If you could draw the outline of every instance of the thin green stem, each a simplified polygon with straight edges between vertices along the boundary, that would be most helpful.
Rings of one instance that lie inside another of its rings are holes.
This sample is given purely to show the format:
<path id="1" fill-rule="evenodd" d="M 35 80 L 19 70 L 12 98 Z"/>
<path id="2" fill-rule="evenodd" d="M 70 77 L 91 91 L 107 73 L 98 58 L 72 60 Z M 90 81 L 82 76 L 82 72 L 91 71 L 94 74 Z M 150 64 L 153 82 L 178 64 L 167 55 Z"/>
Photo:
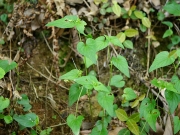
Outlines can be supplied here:
<path id="1" fill-rule="evenodd" d="M 82 87 L 80 92 L 76 106 L 76 111 L 75 116 L 77 116 L 77 112 L 78 108 L 79 100 L 80 99 L 83 88 L 84 87 Z"/>

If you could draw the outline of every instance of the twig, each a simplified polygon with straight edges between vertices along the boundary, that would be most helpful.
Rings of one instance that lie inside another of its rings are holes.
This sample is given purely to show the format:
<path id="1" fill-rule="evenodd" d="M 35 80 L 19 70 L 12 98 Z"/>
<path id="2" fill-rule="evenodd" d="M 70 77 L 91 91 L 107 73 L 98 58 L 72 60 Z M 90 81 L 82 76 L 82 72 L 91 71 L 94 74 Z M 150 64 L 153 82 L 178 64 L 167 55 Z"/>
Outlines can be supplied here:
<path id="1" fill-rule="evenodd" d="M 33 88 L 37 99 L 38 97 L 39 99 L 36 88 L 35 87 L 33 83 Z"/>
<path id="2" fill-rule="evenodd" d="M 85 1 L 87 0 L 83 0 L 87 7 L 91 10 L 91 8 L 87 2 Z"/>
<path id="3" fill-rule="evenodd" d="M 59 79 L 52 75 L 52 74 L 47 68 L 46 66 L 44 67 L 46 71 L 50 74 L 51 74 L 51 77 L 57 80 Z"/>
<path id="4" fill-rule="evenodd" d="M 59 124 L 51 126 L 50 127 L 52 128 L 64 125 L 68 124 L 66 123 L 59 123 Z M 48 127 L 47 126 L 47 128 L 48 128 Z"/>
<path id="5" fill-rule="evenodd" d="M 40 33 L 42 34 L 44 39 L 46 43 L 46 44 L 53 55 L 53 52 L 46 38 L 45 37 L 45 36 L 43 32 Z"/>
<path id="6" fill-rule="evenodd" d="M 39 71 L 34 68 L 29 64 L 26 62 L 27 65 L 31 68 L 42 76 L 47 79 L 51 82 L 55 84 L 57 84 L 57 83 L 43 74 Z M 70 90 L 64 86 L 63 86 L 59 84 L 58 85 L 62 88 L 68 90 Z"/>
<path id="7" fill-rule="evenodd" d="M 150 56 L 150 38 L 148 38 L 148 44 L 147 57 L 147 67 L 146 71 L 147 69 L 145 77 L 147 78 L 149 75 L 149 70 Z M 148 35 L 150 35 L 150 28 L 148 28 Z M 148 16 L 148 18 L 149 18 L 149 17 Z"/>

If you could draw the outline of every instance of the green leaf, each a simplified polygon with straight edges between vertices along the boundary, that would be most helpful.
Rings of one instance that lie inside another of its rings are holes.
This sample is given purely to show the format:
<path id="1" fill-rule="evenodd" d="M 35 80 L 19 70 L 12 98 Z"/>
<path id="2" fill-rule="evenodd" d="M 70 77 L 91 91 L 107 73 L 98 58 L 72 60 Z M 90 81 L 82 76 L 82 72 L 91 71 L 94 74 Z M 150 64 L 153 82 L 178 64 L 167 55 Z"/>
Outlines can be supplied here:
<path id="1" fill-rule="evenodd" d="M 18 104 L 23 105 L 24 109 L 22 110 L 27 111 L 29 110 L 33 107 L 29 104 L 29 100 L 27 96 L 28 95 L 23 94 L 21 95 L 22 99 L 20 99 L 16 102 L 18 102 Z"/>
<path id="2" fill-rule="evenodd" d="M 37 132 L 35 130 L 31 129 L 30 134 L 31 135 L 37 135 Z M 44 134 L 39 134 L 42 135 L 46 135 Z M 41 131 L 42 132 L 45 130 Z M 16 134 L 11 134 L 14 135 Z"/>
<path id="3" fill-rule="evenodd" d="M 114 36 L 105 36 L 107 40 L 108 41 L 115 45 L 120 47 L 124 49 L 124 47 L 120 41 L 119 41 L 118 37 Z"/>
<path id="4" fill-rule="evenodd" d="M 6 4 L 6 8 L 9 13 L 13 12 L 13 4 Z"/>
<path id="5" fill-rule="evenodd" d="M 149 19 L 150 18 L 144 17 L 142 19 L 142 24 L 148 28 L 152 27 L 151 26 L 151 23 Z"/>
<path id="6" fill-rule="evenodd" d="M 164 24 L 168 26 L 170 28 L 174 27 L 173 26 L 172 22 L 168 21 L 163 21 L 162 24 Z"/>
<path id="7" fill-rule="evenodd" d="M 128 116 L 126 112 L 124 111 L 126 110 L 121 109 L 117 109 L 115 112 L 119 120 L 123 121 L 127 121 L 128 120 Z"/>
<path id="8" fill-rule="evenodd" d="M 10 115 L 6 115 L 5 117 L 4 115 L 4 120 L 6 124 L 10 124 L 13 120 L 13 119 Z"/>
<path id="9" fill-rule="evenodd" d="M 121 96 L 126 99 L 125 100 L 129 101 L 135 99 L 137 96 L 132 88 L 125 88 L 124 90 L 124 94 Z"/>
<path id="10" fill-rule="evenodd" d="M 142 11 L 137 11 L 139 10 L 135 11 L 134 12 L 135 16 L 140 19 L 142 19 L 144 16 Z"/>
<path id="11" fill-rule="evenodd" d="M 129 130 L 136 135 L 137 135 L 141 134 L 139 132 L 139 128 L 135 121 L 134 121 L 130 119 L 126 122 L 126 123 Z"/>
<path id="12" fill-rule="evenodd" d="M 13 119 L 19 123 L 21 125 L 25 127 L 32 127 L 38 124 L 39 123 L 39 119 L 37 115 L 33 113 L 29 113 L 24 115 L 19 115 L 15 114 L 13 117 Z"/>
<path id="13" fill-rule="evenodd" d="M 180 81 L 178 77 L 179 76 L 173 75 L 173 78 L 172 76 L 171 81 L 174 85 L 174 87 L 177 91 L 178 92 L 180 93 Z"/>
<path id="14" fill-rule="evenodd" d="M 0 45 L 6 44 L 5 43 L 4 39 L 0 38 Z"/>
<path id="15" fill-rule="evenodd" d="M 51 128 L 47 128 L 47 129 L 41 131 L 40 134 L 41 135 L 50 135 L 50 132 L 53 130 Z"/>
<path id="16" fill-rule="evenodd" d="M 174 130 L 174 134 L 176 134 L 180 129 L 180 121 L 178 116 L 174 116 L 173 120 Z"/>
<path id="17" fill-rule="evenodd" d="M 136 100 L 130 103 L 131 108 L 135 108 L 137 105 L 138 107 L 139 101 L 137 98 Z"/>
<path id="18" fill-rule="evenodd" d="M 121 43 L 123 43 L 125 41 L 126 37 L 125 33 L 121 32 L 117 34 L 117 36 Z"/>
<path id="19" fill-rule="evenodd" d="M 69 91 L 68 102 L 69 100 L 68 105 L 71 106 L 72 106 L 74 102 L 75 102 L 79 99 L 78 98 L 86 94 L 86 89 L 79 86 L 79 84 L 75 83 L 72 85 L 71 86 Z"/>
<path id="20" fill-rule="evenodd" d="M 84 34 L 85 25 L 86 25 L 88 24 L 84 21 L 81 21 L 79 18 L 79 22 L 78 20 L 75 25 L 79 33 Z"/>
<path id="21" fill-rule="evenodd" d="M 157 14 L 157 17 L 159 21 L 162 21 L 165 17 L 164 13 L 161 11 L 160 10 Z"/>
<path id="22" fill-rule="evenodd" d="M 107 128 L 100 126 L 95 126 L 92 130 L 91 134 L 89 135 L 107 135 L 108 133 Z"/>
<path id="23" fill-rule="evenodd" d="M 169 110 L 170 108 L 170 113 L 173 114 L 178 105 L 180 101 L 180 95 L 171 91 L 166 90 L 165 92 L 165 96 L 166 100 L 168 102 Z"/>
<path id="24" fill-rule="evenodd" d="M 140 118 L 144 117 L 148 111 L 149 112 L 152 111 L 155 107 L 156 103 L 154 99 L 152 99 L 152 102 L 149 98 L 145 98 L 141 103 L 140 108 Z"/>
<path id="25" fill-rule="evenodd" d="M 128 119 L 129 121 L 130 119 L 136 122 L 139 122 L 140 118 L 139 113 L 135 113 L 131 115 Z"/>
<path id="26" fill-rule="evenodd" d="M 122 73 L 128 77 L 130 77 L 128 66 L 128 64 L 126 60 L 123 56 L 119 55 L 116 57 L 112 57 L 111 61 L 114 66 L 119 69 Z"/>
<path id="27" fill-rule="evenodd" d="M 8 16 L 5 12 L 4 14 L 1 14 L 0 19 L 2 21 L 5 23 L 7 23 L 7 20 Z"/>
<path id="28" fill-rule="evenodd" d="M 0 96 L 0 112 L 4 111 L 2 110 L 8 107 L 10 103 L 10 100 L 7 98 L 2 97 L 4 96 Z"/>
<path id="29" fill-rule="evenodd" d="M 145 114 L 145 118 L 148 123 L 153 130 L 154 131 L 156 132 L 156 122 L 157 118 L 160 114 L 159 110 L 155 109 L 152 110 L 152 111 Z"/>
<path id="30" fill-rule="evenodd" d="M 161 52 L 160 53 L 156 55 L 155 59 L 150 67 L 149 72 L 153 72 L 152 71 L 161 67 L 163 67 L 167 66 L 171 64 L 175 61 L 175 58 L 173 57 L 169 57 L 169 52 L 165 51 Z"/>
<path id="31" fill-rule="evenodd" d="M 126 128 L 122 129 L 118 132 L 118 135 L 130 135 L 130 131 Z"/>
<path id="32" fill-rule="evenodd" d="M 142 32 L 146 32 L 147 28 L 148 27 L 146 27 L 142 24 L 140 24 L 140 29 Z"/>
<path id="33" fill-rule="evenodd" d="M 107 94 L 109 93 L 103 92 L 99 92 L 97 97 L 98 101 L 99 104 L 106 110 L 108 114 L 112 117 L 114 116 L 114 111 L 113 106 L 114 96 L 112 95 Z"/>
<path id="34" fill-rule="evenodd" d="M 84 118 L 84 117 L 80 115 L 80 116 L 77 117 L 72 114 L 70 114 L 67 118 L 67 124 L 71 129 L 72 131 L 75 135 L 79 135 L 81 125 Z"/>
<path id="35" fill-rule="evenodd" d="M 109 43 L 107 40 L 106 41 L 104 36 L 101 36 L 95 39 L 96 43 L 96 50 L 97 52 L 107 47 Z"/>
<path id="36" fill-rule="evenodd" d="M 114 86 L 118 88 L 120 88 L 124 86 L 125 84 L 125 82 L 121 80 L 124 78 L 120 75 L 116 75 L 112 77 L 110 81 L 110 85 Z"/>
<path id="37" fill-rule="evenodd" d="M 1 112 L 0 115 L 0 119 L 4 119 L 4 116 Z"/>
<path id="38" fill-rule="evenodd" d="M 149 130 L 150 128 L 147 122 L 142 120 L 140 122 L 140 126 L 144 128 L 142 130 L 141 128 L 141 133 L 143 131 L 147 133 L 149 133 Z M 143 135 L 144 135 L 144 134 L 143 133 Z M 145 135 L 146 135 L 146 134 L 145 133 Z"/>
<path id="39" fill-rule="evenodd" d="M 78 19 L 78 17 L 74 15 L 70 15 L 66 16 L 63 18 L 50 22 L 47 24 L 45 25 L 48 26 L 53 26 L 61 28 L 71 28 L 75 27 L 76 23 L 76 22 Z"/>
<path id="40" fill-rule="evenodd" d="M 100 13 L 101 15 L 105 15 L 106 14 L 106 10 L 104 8 L 100 8 Z"/>
<path id="41" fill-rule="evenodd" d="M 103 83 L 97 82 L 99 83 L 95 83 L 93 86 L 96 91 L 101 92 L 99 91 L 103 92 L 110 93 L 110 91 L 107 87 L 102 84 Z"/>
<path id="42" fill-rule="evenodd" d="M 168 29 L 168 31 L 167 29 L 163 35 L 163 38 L 165 38 L 172 35 L 173 33 L 172 29 Z"/>
<path id="43" fill-rule="evenodd" d="M 80 84 L 86 88 L 87 89 L 91 89 L 95 88 L 93 87 L 100 84 L 99 83 L 96 77 L 91 75 L 87 76 L 83 76 L 74 80 L 76 83 Z"/>
<path id="44" fill-rule="evenodd" d="M 123 43 L 124 46 L 129 49 L 133 49 L 133 45 L 132 41 L 128 40 L 125 40 Z"/>
<path id="45" fill-rule="evenodd" d="M 139 34 L 138 30 L 132 29 L 129 29 L 125 30 L 125 35 L 128 37 L 133 37 L 137 35 L 139 35 Z"/>
<path id="46" fill-rule="evenodd" d="M 180 16 L 180 5 L 174 1 L 170 2 L 169 2 L 162 8 L 171 14 L 173 14 L 175 16 Z"/>
<path id="47" fill-rule="evenodd" d="M 95 63 L 91 62 L 93 61 L 86 57 L 82 58 L 84 59 L 84 61 L 86 68 L 88 68 Z M 96 60 L 98 59 L 97 56 L 98 57 L 96 53 Z"/>
<path id="48" fill-rule="evenodd" d="M 174 35 L 171 37 L 171 41 L 173 45 L 175 45 L 179 43 L 180 41 L 180 37 L 178 35 Z"/>
<path id="49" fill-rule="evenodd" d="M 165 89 L 169 90 L 167 91 L 172 91 L 176 93 L 177 93 L 177 90 L 175 89 L 173 84 L 172 83 L 161 80 L 159 80 L 156 78 L 154 78 L 151 82 L 151 84 L 155 86 L 156 88 L 157 86 L 160 90 Z"/>
<path id="50" fill-rule="evenodd" d="M 115 14 L 119 17 L 121 14 L 121 8 L 117 3 L 116 1 L 113 1 L 113 4 L 112 9 Z"/>
<path id="51" fill-rule="evenodd" d="M 4 78 L 5 73 L 4 68 L 3 70 L 0 66 L 0 79 Z"/>
<path id="52" fill-rule="evenodd" d="M 97 51 L 96 47 L 96 43 L 94 39 L 89 38 L 86 40 L 86 44 L 82 43 L 84 42 L 79 42 L 77 45 L 77 49 L 79 53 L 90 59 L 94 64 L 96 64 L 96 60 L 97 62 L 96 57 L 96 49 Z"/>
<path id="53" fill-rule="evenodd" d="M 72 80 L 76 79 L 80 77 L 82 73 L 82 71 L 77 69 L 74 69 L 72 70 L 61 76 L 60 75 L 60 79 L 68 80 Z"/>
<path id="54" fill-rule="evenodd" d="M 13 69 L 17 67 L 17 63 L 15 62 L 10 62 L 7 60 L 0 60 L 0 66 L 5 72 L 6 73 Z"/>

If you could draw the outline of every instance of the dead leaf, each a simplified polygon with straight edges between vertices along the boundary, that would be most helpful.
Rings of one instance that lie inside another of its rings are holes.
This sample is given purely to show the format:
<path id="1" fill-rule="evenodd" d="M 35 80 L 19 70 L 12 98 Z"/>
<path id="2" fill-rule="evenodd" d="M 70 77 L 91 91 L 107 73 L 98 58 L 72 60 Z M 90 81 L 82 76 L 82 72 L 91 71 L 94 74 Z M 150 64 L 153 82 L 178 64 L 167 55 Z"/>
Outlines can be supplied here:
<path id="1" fill-rule="evenodd" d="M 154 6 L 153 7 L 157 9 L 160 9 L 160 4 L 161 6 L 160 0 L 150 0 L 150 4 L 151 2 Z"/>
<path id="2" fill-rule="evenodd" d="M 119 131 L 123 129 L 125 127 L 115 127 L 113 130 L 109 131 L 108 135 L 117 135 Z"/>
<path id="3" fill-rule="evenodd" d="M 34 31 L 39 28 L 40 28 L 40 26 L 37 20 L 33 20 L 31 23 L 31 30 Z"/>
<path id="4" fill-rule="evenodd" d="M 51 104 L 54 109 L 58 109 L 56 101 L 53 99 L 53 95 L 52 94 L 48 94 L 47 98 L 48 98 Z"/>
<path id="5" fill-rule="evenodd" d="M 22 99 L 22 98 L 17 90 L 15 90 L 14 92 L 13 90 L 13 95 L 14 99 Z"/>
<path id="6" fill-rule="evenodd" d="M 57 12 L 56 14 L 62 17 L 64 16 L 63 13 L 64 8 L 65 10 L 65 5 L 64 0 L 54 0 L 56 6 Z"/>

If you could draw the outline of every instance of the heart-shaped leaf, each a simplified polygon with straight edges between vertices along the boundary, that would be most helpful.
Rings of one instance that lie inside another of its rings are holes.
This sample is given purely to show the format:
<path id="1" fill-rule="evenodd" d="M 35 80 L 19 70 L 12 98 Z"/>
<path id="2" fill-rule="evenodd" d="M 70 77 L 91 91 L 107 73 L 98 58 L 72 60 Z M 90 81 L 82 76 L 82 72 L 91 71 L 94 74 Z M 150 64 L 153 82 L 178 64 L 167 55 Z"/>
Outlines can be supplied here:
<path id="1" fill-rule="evenodd" d="M 137 96 L 132 88 L 125 88 L 124 90 L 124 94 L 121 96 L 126 99 L 125 100 L 129 101 L 135 99 Z"/>
<path id="2" fill-rule="evenodd" d="M 154 131 L 156 132 L 156 122 L 157 118 L 160 114 L 159 110 L 155 109 L 152 110 L 152 111 L 145 114 L 145 118 L 148 123 L 153 130 Z"/>
<path id="3" fill-rule="evenodd" d="M 72 85 L 71 86 L 69 91 L 68 102 L 69 100 L 68 105 L 71 106 L 72 106 L 74 102 L 75 102 L 79 99 L 78 98 L 86 94 L 86 90 L 83 86 L 83 89 L 80 85 L 79 87 L 79 84 L 75 83 Z"/>
<path id="4" fill-rule="evenodd" d="M 84 118 L 84 117 L 80 115 L 80 116 L 77 117 L 72 114 L 70 114 L 67 118 L 67 124 L 71 129 L 72 131 L 75 135 L 79 135 L 81 125 Z"/>
<path id="5" fill-rule="evenodd" d="M 121 80 L 124 78 L 120 75 L 116 75 L 112 77 L 110 81 L 110 85 L 120 88 L 124 86 L 125 84 L 125 82 Z"/>
<path id="6" fill-rule="evenodd" d="M 114 115 L 114 111 L 113 106 L 114 96 L 109 94 L 105 92 L 99 92 L 97 97 L 98 101 L 98 102 L 108 113 L 112 118 Z"/>
<path id="7" fill-rule="evenodd" d="M 128 66 L 128 64 L 126 60 L 123 56 L 119 55 L 116 57 L 112 57 L 112 60 L 111 61 L 113 65 L 117 68 L 124 74 L 128 77 L 130 77 Z"/>
<path id="8" fill-rule="evenodd" d="M 7 98 L 2 97 L 4 96 L 0 96 L 0 112 L 4 111 L 2 110 L 8 107 L 10 103 L 9 99 Z"/>
<path id="9" fill-rule="evenodd" d="M 166 90 L 165 93 L 165 97 L 168 103 L 168 104 L 171 114 L 173 114 L 178 105 L 180 101 L 180 95 L 171 91 Z"/>
<path id="10" fill-rule="evenodd" d="M 0 60 L 0 66 L 5 72 L 6 73 L 13 69 L 17 67 L 17 63 L 15 62 L 10 62 L 7 60 Z"/>
<path id="11" fill-rule="evenodd" d="M 97 52 L 107 47 L 109 43 L 105 38 L 104 36 L 101 36 L 95 39 L 96 43 L 96 50 Z"/>
<path id="12" fill-rule="evenodd" d="M 95 40 L 94 40 L 90 38 L 89 37 L 86 41 L 86 44 L 82 43 L 84 42 L 79 42 L 77 45 L 77 49 L 79 53 L 90 59 L 94 64 L 96 64 L 96 60 L 97 62 L 96 57 L 96 52 L 97 48 L 96 50 L 96 44 Z"/>
<path id="13" fill-rule="evenodd" d="M 151 72 L 156 69 L 158 68 L 167 66 L 171 64 L 175 61 L 175 59 L 172 55 L 170 58 L 169 53 L 170 52 L 164 51 L 162 52 L 160 52 L 160 53 L 156 55 L 155 59 L 150 67 L 149 72 Z"/>
<path id="14" fill-rule="evenodd" d="M 25 127 L 32 127 L 38 124 L 39 123 L 39 119 L 37 115 L 33 113 L 29 113 L 24 115 L 19 115 L 15 114 L 13 117 L 14 121 L 15 120 L 21 125 Z"/>

